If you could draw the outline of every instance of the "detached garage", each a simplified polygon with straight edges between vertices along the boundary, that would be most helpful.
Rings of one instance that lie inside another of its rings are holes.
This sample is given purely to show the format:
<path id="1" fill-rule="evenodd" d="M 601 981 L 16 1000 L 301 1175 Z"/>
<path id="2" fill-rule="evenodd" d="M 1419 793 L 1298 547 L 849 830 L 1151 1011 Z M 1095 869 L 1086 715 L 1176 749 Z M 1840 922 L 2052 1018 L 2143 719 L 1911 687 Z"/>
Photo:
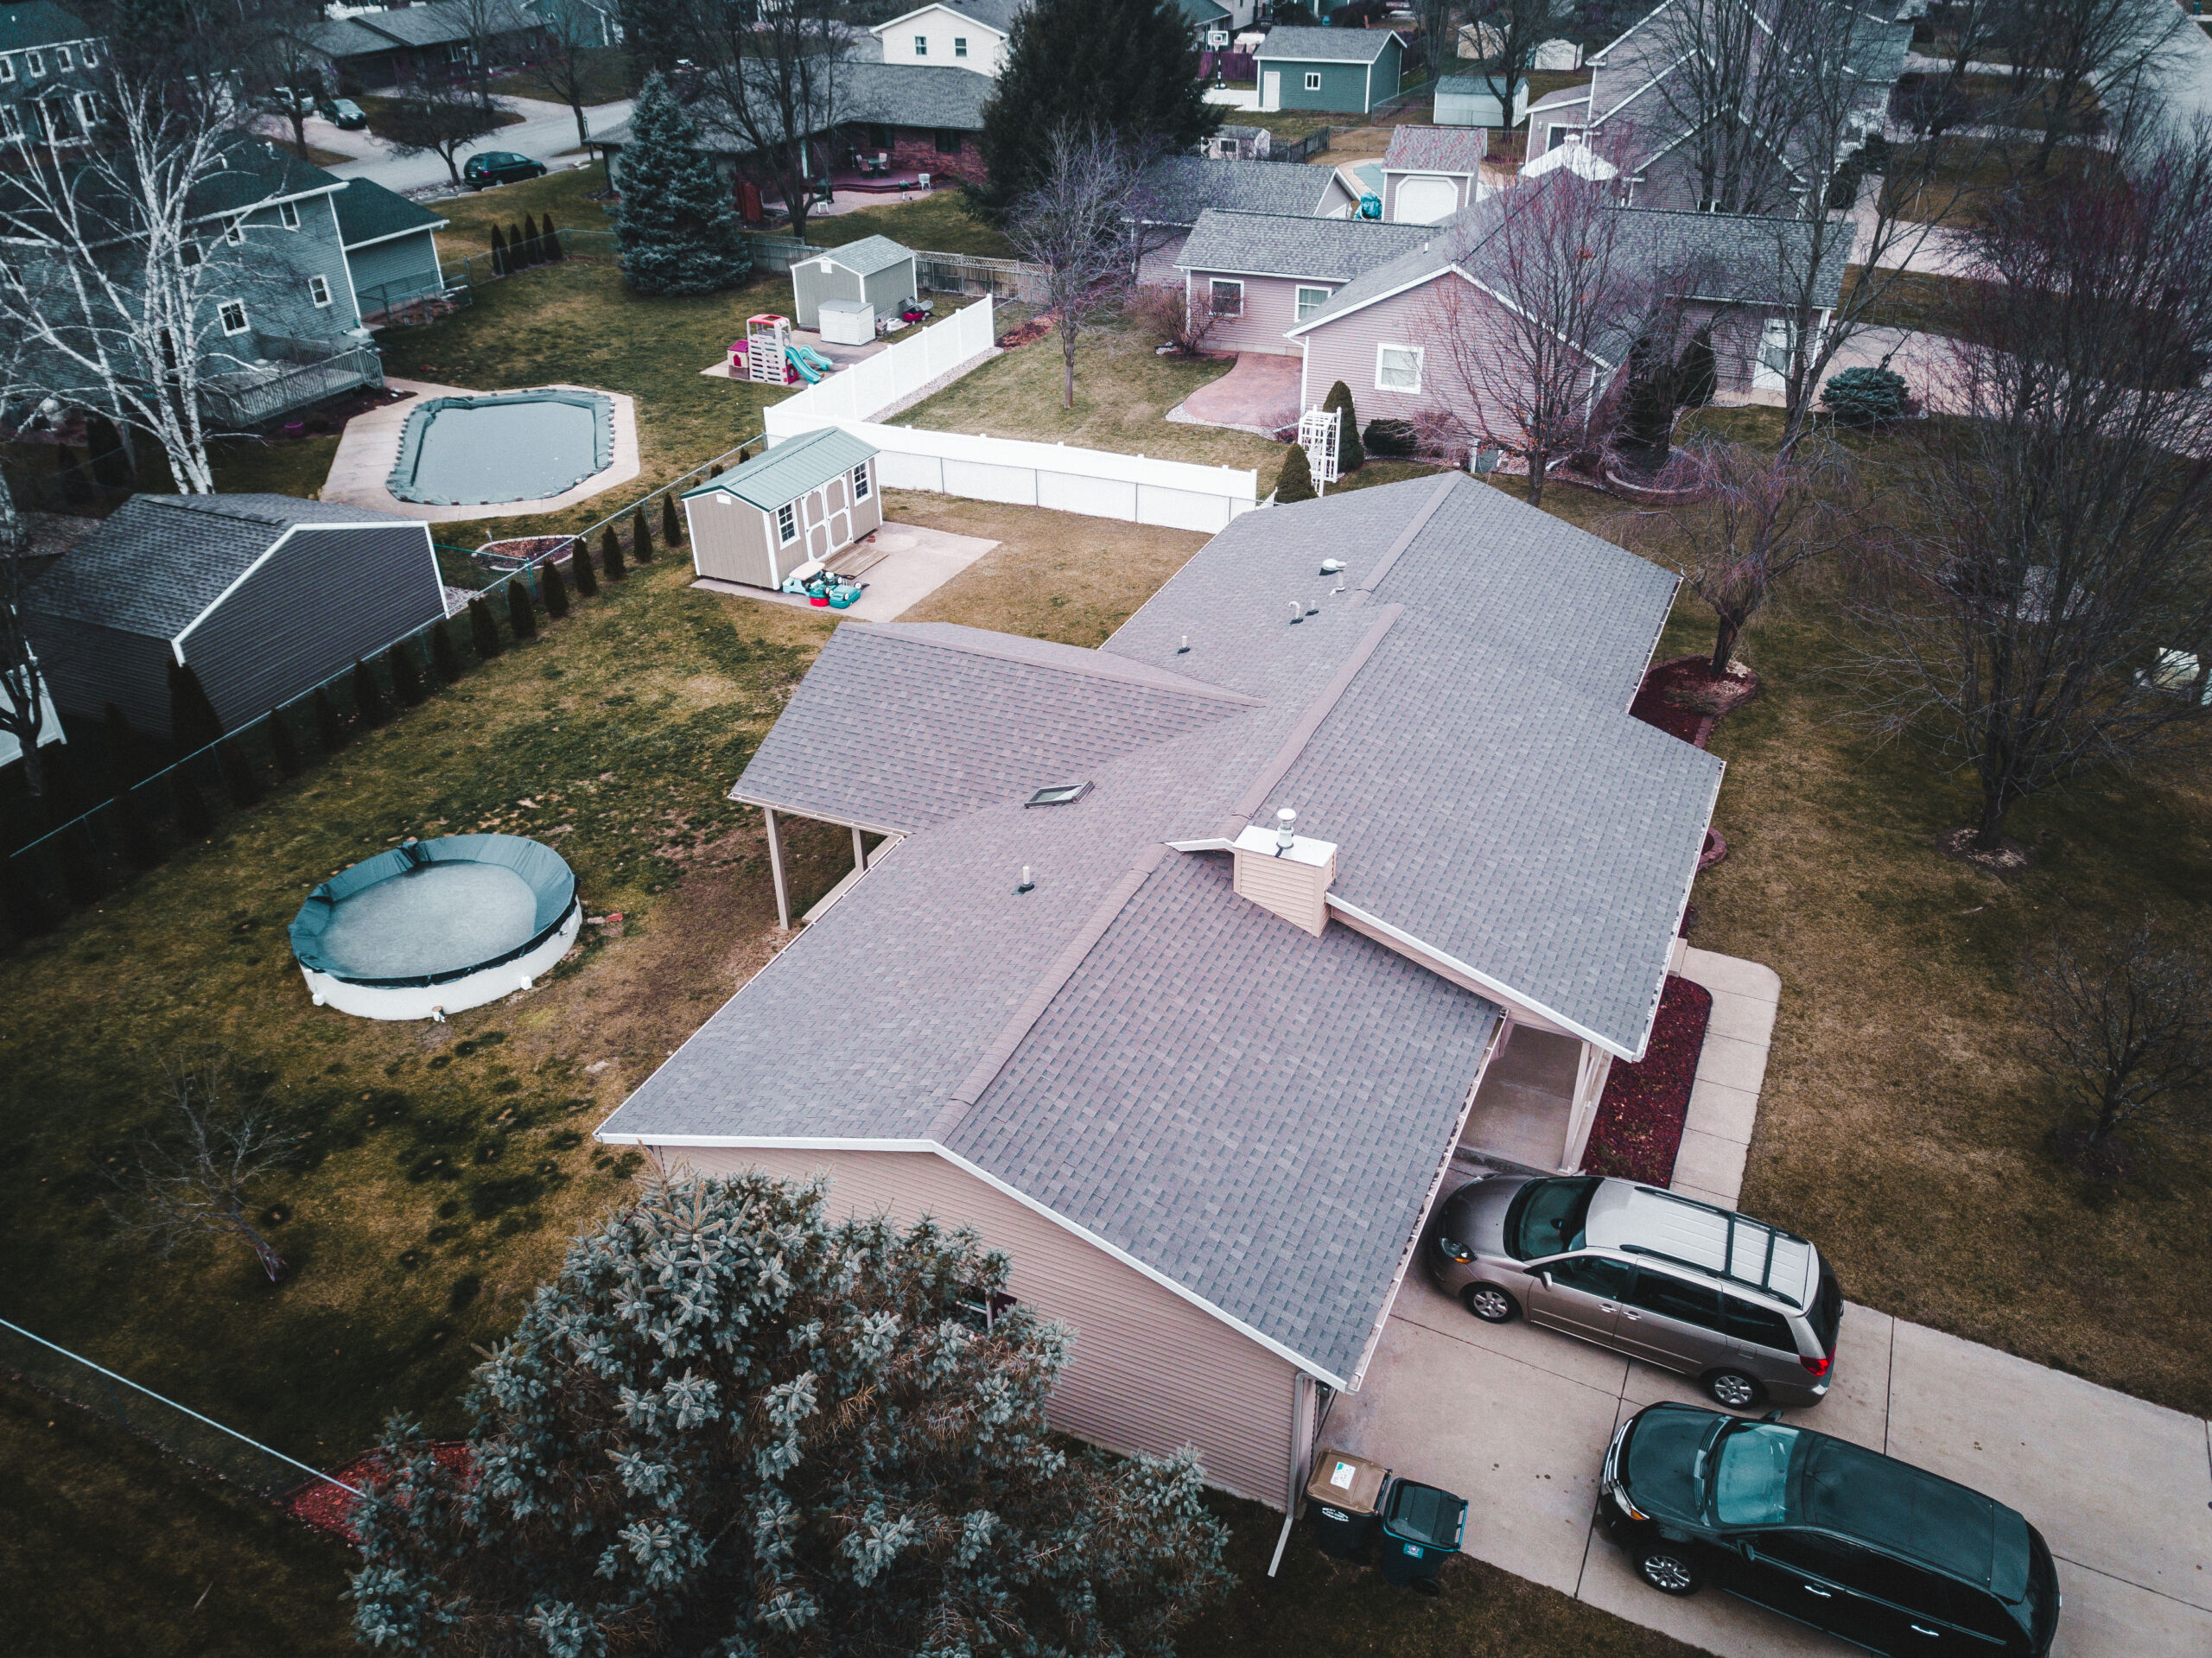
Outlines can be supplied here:
<path id="1" fill-rule="evenodd" d="M 874 446 L 839 429 L 829 428 L 793 439 L 684 494 L 683 500 L 696 572 L 702 576 L 776 589 L 800 566 L 829 562 L 837 552 L 877 529 L 882 522 Z"/>
<path id="2" fill-rule="evenodd" d="M 891 316 L 918 295 L 914 254 L 885 236 L 874 235 L 791 266 L 796 323 L 800 329 L 820 331 L 820 306 L 825 302 L 842 302 L 868 305 L 877 319 Z"/>

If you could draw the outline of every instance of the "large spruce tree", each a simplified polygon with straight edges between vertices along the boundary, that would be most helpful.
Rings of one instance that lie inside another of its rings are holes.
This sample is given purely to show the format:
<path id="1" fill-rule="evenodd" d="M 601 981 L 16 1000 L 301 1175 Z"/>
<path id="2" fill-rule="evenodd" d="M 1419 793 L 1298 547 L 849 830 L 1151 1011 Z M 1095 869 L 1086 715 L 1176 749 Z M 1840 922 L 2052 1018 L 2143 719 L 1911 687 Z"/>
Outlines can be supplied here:
<path id="1" fill-rule="evenodd" d="M 911 1654 L 1163 1655 L 1178 1628 L 1224 1592 L 1224 1528 L 1205 1511 L 1194 1458 L 1122 1459 L 1054 1443 L 1045 1402 L 1071 1351 L 1071 1332 L 1007 1301 L 1007 1260 L 925 1221 L 906 1231 L 882 1217 L 831 1222 L 821 1180 L 801 1184 L 753 1173 L 658 1180 L 570 1250 L 563 1270 L 475 1374 L 467 1467 L 442 1462 L 403 1423 L 388 1432 L 377 1498 L 353 1511 L 365 1559 L 353 1585 L 356 1634 L 377 1651 L 427 1655 L 652 1653 L 671 1658 L 882 1658 Z"/>
<path id="2" fill-rule="evenodd" d="M 649 76 L 637 99 L 631 119 L 631 138 L 620 152 L 617 177 L 622 199 L 614 220 L 620 261 L 627 284 L 639 293 L 658 295 L 702 294 L 729 288 L 744 280 L 752 269 L 731 205 L 731 193 L 699 146 L 697 131 L 663 77 Z"/>
<path id="3" fill-rule="evenodd" d="M 1094 126 L 1109 131 L 1136 152 L 1185 153 L 1219 124 L 1218 111 L 1205 103 L 1190 24 L 1173 0 L 1035 0 L 1014 22 L 1001 74 L 984 110 L 980 146 L 989 181 L 969 191 L 972 210 L 995 223 L 1003 222 L 1015 200 L 1036 184 L 1047 149 L 1043 136 L 1058 130 Z"/>

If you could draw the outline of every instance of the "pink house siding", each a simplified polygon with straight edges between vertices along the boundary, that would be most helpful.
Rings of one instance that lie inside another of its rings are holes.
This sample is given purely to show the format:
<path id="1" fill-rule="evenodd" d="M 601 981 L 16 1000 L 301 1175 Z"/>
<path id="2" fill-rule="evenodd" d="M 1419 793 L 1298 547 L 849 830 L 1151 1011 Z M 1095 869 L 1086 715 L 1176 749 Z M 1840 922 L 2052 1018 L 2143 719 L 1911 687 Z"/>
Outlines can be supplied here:
<path id="1" fill-rule="evenodd" d="M 1427 283 L 1325 323 L 1307 333 L 1301 406 L 1318 407 L 1335 381 L 1341 379 L 1351 391 L 1361 422 L 1378 417 L 1407 421 L 1428 411 L 1450 410 L 1472 427 L 1473 403 L 1461 375 L 1455 370 L 1443 295 L 1444 283 L 1458 284 L 1462 295 L 1456 321 L 1461 328 L 1483 326 L 1496 305 L 1455 275 L 1445 272 Z M 1384 345 L 1414 346 L 1421 352 L 1421 390 L 1412 395 L 1376 385 L 1379 348 Z"/>
<path id="2" fill-rule="evenodd" d="M 1332 292 L 1340 284 L 1317 281 L 1300 282 L 1290 278 L 1195 270 L 1187 273 L 1187 301 L 1195 310 L 1202 311 L 1209 305 L 1211 281 L 1243 283 L 1243 314 L 1219 318 L 1207 340 L 1208 349 L 1294 355 L 1300 347 L 1285 334 L 1296 321 L 1296 291 L 1300 287 L 1318 288 Z"/>

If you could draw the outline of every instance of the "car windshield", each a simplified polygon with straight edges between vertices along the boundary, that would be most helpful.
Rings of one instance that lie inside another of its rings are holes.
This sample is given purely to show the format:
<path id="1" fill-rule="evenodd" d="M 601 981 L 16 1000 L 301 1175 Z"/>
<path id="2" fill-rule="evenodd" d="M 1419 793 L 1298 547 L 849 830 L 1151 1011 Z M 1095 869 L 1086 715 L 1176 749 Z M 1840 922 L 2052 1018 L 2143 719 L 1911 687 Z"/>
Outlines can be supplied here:
<path id="1" fill-rule="evenodd" d="M 1716 1520 L 1723 1526 L 1761 1526 L 1783 1523 L 1789 1517 L 1787 1495 L 1790 1463 L 1800 1436 L 1798 1430 L 1777 1424 L 1745 1424 L 1725 1432 L 1715 1450 L 1712 1489 Z"/>
<path id="2" fill-rule="evenodd" d="M 1600 1181 L 1594 1178 L 1563 1178 L 1538 1180 L 1523 1188 L 1510 1207 L 1504 1229 L 1508 1250 L 1517 1259 L 1525 1261 L 1559 1255 L 1584 1246 L 1585 1225 L 1592 1198 Z"/>

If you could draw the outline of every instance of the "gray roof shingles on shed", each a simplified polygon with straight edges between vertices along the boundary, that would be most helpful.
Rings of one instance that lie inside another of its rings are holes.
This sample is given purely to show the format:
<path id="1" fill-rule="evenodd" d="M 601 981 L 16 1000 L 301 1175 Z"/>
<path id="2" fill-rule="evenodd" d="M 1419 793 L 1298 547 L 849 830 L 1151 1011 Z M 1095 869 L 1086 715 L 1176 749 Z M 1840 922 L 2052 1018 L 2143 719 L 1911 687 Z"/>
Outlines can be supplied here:
<path id="1" fill-rule="evenodd" d="M 772 510 L 853 469 L 879 452 L 872 443 L 831 426 L 775 445 L 764 454 L 683 493 L 686 499 L 719 492 L 734 495 L 764 510 Z"/>
<path id="2" fill-rule="evenodd" d="M 1207 209 L 1316 218 L 1331 210 L 1340 211 L 1350 204 L 1332 168 L 1255 161 L 1215 160 L 1195 156 L 1172 156 L 1155 162 L 1144 175 L 1144 190 L 1148 200 L 1140 211 L 1146 221 L 1164 225 L 1194 225 Z"/>
<path id="3" fill-rule="evenodd" d="M 1313 219 L 1291 215 L 1246 213 L 1209 209 L 1201 215 L 1174 262 L 1179 269 L 1347 281 L 1419 249 L 1428 235 L 1428 227 L 1363 219 Z"/>
<path id="4" fill-rule="evenodd" d="M 168 496 L 137 494 L 79 542 L 35 581 L 25 598 L 28 610 L 161 639 L 173 640 L 296 524 L 406 524 L 415 521 L 373 509 L 266 494 Z"/>
<path id="5" fill-rule="evenodd" d="M 864 277 L 912 261 L 913 252 L 885 235 L 874 234 L 825 251 L 821 257 Z"/>
<path id="6" fill-rule="evenodd" d="M 411 232 L 442 228 L 448 221 L 431 211 L 366 178 L 354 178 L 334 198 L 343 245 L 348 250 Z"/>
<path id="7" fill-rule="evenodd" d="M 1257 58 L 1301 62 L 1335 61 L 1372 63 L 1381 57 L 1389 42 L 1398 38 L 1392 30 L 1290 26 L 1272 29 L 1256 53 Z"/>
<path id="8" fill-rule="evenodd" d="M 1480 128 L 1452 128 L 1405 124 L 1395 127 L 1382 165 L 1385 171 L 1420 171 L 1470 175 L 1478 174 L 1486 154 L 1487 130 Z"/>
<path id="9" fill-rule="evenodd" d="M 1243 516 L 1209 543 L 1096 652 L 936 624 L 840 628 L 749 765 L 734 797 L 906 835 L 635 1092 L 601 1130 L 609 1139 L 936 1146 L 1121 1251 L 1325 1375 L 1349 1378 L 1360 1364 L 1499 1013 L 1494 1005 L 1343 926 L 1315 937 L 1234 896 L 1222 855 L 1168 849 L 1290 803 L 1307 832 L 1339 842 L 1340 896 L 1580 1021 L 1622 1051 L 1640 1052 L 1719 776 L 1719 763 L 1625 714 L 1675 591 L 1667 573 L 1467 478 L 1426 479 Z M 1072 806 L 1025 807 L 1039 786 L 1092 783 Z M 834 1007 L 835 1041 L 794 1043 Z M 1344 594 L 1318 572 L 1323 556 L 1347 561 Z M 1294 629 L 1282 620 L 1292 600 L 1320 607 Z"/>

